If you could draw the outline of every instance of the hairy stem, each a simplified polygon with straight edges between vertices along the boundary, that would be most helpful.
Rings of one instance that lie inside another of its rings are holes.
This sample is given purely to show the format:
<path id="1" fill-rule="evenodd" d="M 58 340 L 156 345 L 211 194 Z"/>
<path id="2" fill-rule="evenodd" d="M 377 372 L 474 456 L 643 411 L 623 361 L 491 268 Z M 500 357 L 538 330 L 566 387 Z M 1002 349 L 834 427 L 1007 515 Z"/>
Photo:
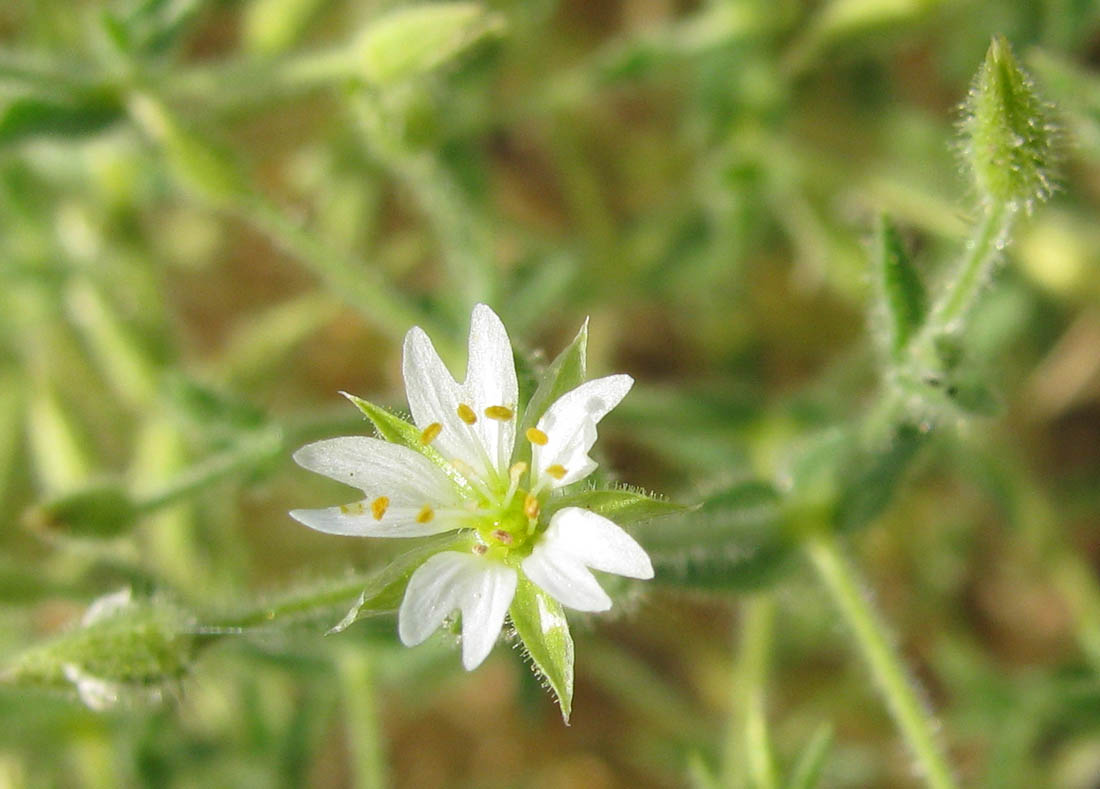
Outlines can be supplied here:
<path id="1" fill-rule="evenodd" d="M 774 618 L 774 600 L 768 594 L 750 598 L 744 605 L 739 654 L 734 674 L 733 702 L 734 712 L 728 734 L 724 759 L 724 784 L 728 786 L 748 785 L 758 789 L 773 789 L 778 785 L 768 735 L 766 715 L 766 690 L 769 658 Z"/>
<path id="2" fill-rule="evenodd" d="M 844 558 L 834 537 L 823 532 L 806 538 L 804 547 L 822 582 L 854 635 L 856 643 L 868 665 L 889 710 L 913 755 L 928 786 L 934 789 L 953 789 L 956 785 L 935 735 L 937 724 L 917 692 L 915 682 L 906 669 L 902 660 L 865 593 L 855 570 Z"/>

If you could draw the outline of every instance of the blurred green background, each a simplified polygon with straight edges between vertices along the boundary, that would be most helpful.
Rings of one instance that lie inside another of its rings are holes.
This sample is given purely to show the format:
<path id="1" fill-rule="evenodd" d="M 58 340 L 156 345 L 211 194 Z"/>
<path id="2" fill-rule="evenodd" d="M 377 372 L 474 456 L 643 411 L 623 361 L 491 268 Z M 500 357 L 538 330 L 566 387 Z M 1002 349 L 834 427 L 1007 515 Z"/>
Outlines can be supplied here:
<path id="1" fill-rule="evenodd" d="M 66 683 L 0 683 L 0 786 L 153 786 L 664 787 L 706 783 L 751 785 L 738 750 L 751 659 L 739 641 L 747 605 L 774 605 L 765 711 L 776 765 L 784 775 L 823 723 L 833 730 L 821 787 L 919 786 L 908 755 L 832 607 L 803 561 L 780 545 L 735 576 L 689 592 L 650 585 L 599 619 L 574 618 L 578 686 L 570 728 L 514 651 L 502 646 L 472 675 L 442 639 L 407 651 L 384 615 L 324 639 L 354 597 L 355 573 L 381 566 L 403 545 L 316 535 L 289 519 L 287 509 L 335 504 L 345 492 L 294 467 L 289 454 L 308 439 L 368 431 L 338 389 L 401 408 L 400 337 L 422 324 L 460 372 L 469 307 L 483 300 L 498 310 L 522 354 L 551 359 L 591 315 L 590 371 L 631 373 L 638 387 L 601 426 L 604 467 L 621 479 L 688 502 L 727 480 L 777 474 L 803 435 L 856 413 L 875 391 L 867 241 L 879 213 L 890 213 L 929 283 L 958 255 L 977 208 L 955 151 L 958 107 L 994 33 L 1006 36 L 1061 120 L 1065 141 L 1060 194 L 1023 221 L 969 334 L 997 400 L 989 412 L 934 437 L 881 519 L 852 537 L 850 549 L 939 721 L 949 758 L 967 787 L 1095 787 L 1100 779 L 1100 169 L 1100 5 L 1089 0 L 563 0 L 503 0 L 409 12 L 399 3 L 364 0 L 18 0 L 0 7 L 0 664 L 74 628 L 91 600 L 124 588 L 162 602 L 204 647 L 174 677 L 139 676 L 107 710 L 88 710 Z M 308 589 L 331 590 L 330 604 L 262 625 L 266 602 Z M 218 639 L 209 626 L 244 616 L 246 633 Z"/>

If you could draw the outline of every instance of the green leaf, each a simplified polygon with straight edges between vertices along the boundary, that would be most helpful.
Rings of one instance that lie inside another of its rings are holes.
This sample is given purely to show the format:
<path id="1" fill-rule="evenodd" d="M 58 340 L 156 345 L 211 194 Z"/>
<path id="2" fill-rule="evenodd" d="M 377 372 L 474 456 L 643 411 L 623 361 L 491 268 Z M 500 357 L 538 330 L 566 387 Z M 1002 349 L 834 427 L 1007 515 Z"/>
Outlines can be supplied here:
<path id="1" fill-rule="evenodd" d="M 566 618 L 560 604 L 520 574 L 515 595 L 509 610 L 511 620 L 537 675 L 541 676 L 557 698 L 564 721 L 568 723 L 571 711 L 574 679 L 574 647 Z"/>
<path id="2" fill-rule="evenodd" d="M 813 789 L 820 783 L 825 763 L 833 742 L 833 729 L 830 723 L 823 723 L 815 731 L 810 740 L 802 751 L 788 780 L 785 785 L 785 789 Z"/>
<path id="3" fill-rule="evenodd" d="M 1056 143 L 1059 132 L 1051 117 L 1050 108 L 1038 95 L 1030 78 L 1020 67 L 1004 37 L 998 35 L 993 38 L 985 59 L 975 78 L 966 103 L 966 116 L 962 124 L 965 141 L 964 153 L 980 195 L 987 201 L 1030 210 L 1035 202 L 1045 200 L 1054 188 L 1053 170 L 1056 159 Z"/>
<path id="4" fill-rule="evenodd" d="M 503 28 L 503 17 L 487 11 L 481 4 L 464 2 L 449 2 L 418 5 L 393 10 L 367 28 L 354 45 L 354 55 L 359 63 L 361 73 L 368 82 L 378 85 L 386 85 L 412 78 L 430 71 L 454 58 L 486 36 L 500 33 Z"/>
<path id="5" fill-rule="evenodd" d="M 78 138 L 99 133 L 118 121 L 124 115 L 118 99 L 108 95 L 89 95 L 78 97 L 60 97 L 22 96 L 0 101 L 0 148 L 30 139 L 44 137 Z"/>
<path id="6" fill-rule="evenodd" d="M 437 464 L 455 484 L 464 489 L 469 489 L 469 484 L 437 450 L 421 441 L 421 432 L 412 424 L 401 418 L 389 410 L 346 392 L 340 392 L 351 402 L 371 421 L 380 437 L 389 442 L 402 445 L 421 453 Z"/>
<path id="7" fill-rule="evenodd" d="M 775 581 L 787 567 L 794 545 L 785 528 L 780 496 L 771 485 L 757 481 L 748 481 L 733 485 L 706 498 L 698 508 L 657 522 L 639 524 L 631 532 L 649 554 L 655 569 L 656 582 L 671 586 L 713 591 L 745 591 L 767 587 Z"/>
<path id="8" fill-rule="evenodd" d="M 467 544 L 471 538 L 467 536 L 450 533 L 424 541 L 413 549 L 395 558 L 367 580 L 364 588 L 356 602 L 341 621 L 329 630 L 330 634 L 341 632 L 365 616 L 398 609 L 411 575 L 430 557 L 442 551 L 451 550 Z"/>
<path id="9" fill-rule="evenodd" d="M 927 297 L 922 283 L 906 252 L 904 245 L 893 223 L 883 215 L 879 221 L 875 242 L 874 273 L 886 319 L 887 347 L 892 357 L 898 359 L 911 338 L 923 323 L 927 309 Z"/>
<path id="10" fill-rule="evenodd" d="M 623 525 L 682 512 L 687 508 L 661 497 L 625 487 L 608 489 L 591 489 L 551 498 L 546 509 L 547 515 L 566 507 L 582 507 L 608 518 L 618 524 Z"/>
<path id="11" fill-rule="evenodd" d="M 836 510 L 836 523 L 841 530 L 851 530 L 867 525 L 883 511 L 890 502 L 903 479 L 910 462 L 927 438 L 927 434 L 914 425 L 904 424 L 897 426 L 890 438 L 877 447 L 857 452 L 844 463 L 857 472 L 844 478 Z"/>
<path id="12" fill-rule="evenodd" d="M 580 330 L 570 344 L 564 349 L 559 354 L 543 373 L 538 387 L 527 404 L 521 424 L 520 435 L 528 428 L 534 426 L 549 407 L 562 395 L 578 386 L 585 381 L 588 332 L 588 320 L 586 319 Z"/>

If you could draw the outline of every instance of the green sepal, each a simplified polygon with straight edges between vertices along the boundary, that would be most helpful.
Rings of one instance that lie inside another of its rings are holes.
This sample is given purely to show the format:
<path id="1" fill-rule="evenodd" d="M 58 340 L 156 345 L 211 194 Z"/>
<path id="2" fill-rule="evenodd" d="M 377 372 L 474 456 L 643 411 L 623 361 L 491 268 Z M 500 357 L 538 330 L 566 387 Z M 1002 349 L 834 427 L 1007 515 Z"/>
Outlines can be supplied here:
<path id="1" fill-rule="evenodd" d="M 422 75 L 453 59 L 486 36 L 500 33 L 504 23 L 503 17 L 488 11 L 478 3 L 460 2 L 420 4 L 393 10 L 369 26 L 353 46 L 353 56 L 357 61 L 361 75 L 371 84 L 385 86 Z"/>
<path id="2" fill-rule="evenodd" d="M 785 527 L 781 496 L 770 484 L 757 481 L 748 481 L 735 484 L 709 496 L 695 509 L 655 522 L 638 524 L 631 533 L 649 554 L 655 570 L 655 582 L 669 586 L 701 590 L 739 592 L 769 587 L 787 569 L 794 545 Z"/>
<path id="3" fill-rule="evenodd" d="M 534 426 L 552 404 L 564 394 L 582 384 L 586 379 L 586 366 L 588 331 L 588 319 L 584 323 L 570 344 L 563 349 L 542 374 L 539 384 L 526 406 L 520 426 L 520 437 L 530 427 Z"/>
<path id="4" fill-rule="evenodd" d="M 509 610 L 510 619 L 531 663 L 532 669 L 557 698 L 564 722 L 569 722 L 574 685 L 574 645 L 563 609 L 556 600 L 520 574 L 515 594 Z"/>
<path id="5" fill-rule="evenodd" d="M 421 441 L 421 432 L 412 424 L 398 416 L 389 410 L 346 392 L 340 392 L 370 420 L 379 436 L 384 440 L 410 448 L 422 454 L 437 464 L 458 487 L 468 490 L 469 484 L 437 450 Z"/>
<path id="6" fill-rule="evenodd" d="M 896 228 L 887 216 L 881 216 L 876 231 L 874 254 L 874 274 L 886 320 L 887 350 L 894 359 L 899 359 L 912 336 L 919 330 L 924 321 L 927 311 L 927 296 L 919 276 L 911 262 Z"/>
<path id="7" fill-rule="evenodd" d="M 589 510 L 605 517 L 620 525 L 628 524 L 683 512 L 688 508 L 651 493 L 624 486 L 606 489 L 590 489 L 551 498 L 546 505 L 545 512 L 548 517 L 558 510 L 568 507 L 579 507 Z"/>
<path id="8" fill-rule="evenodd" d="M 329 634 L 339 633 L 365 616 L 396 610 L 400 604 L 412 574 L 428 559 L 439 552 L 467 547 L 472 539 L 468 536 L 449 533 L 423 541 L 411 550 L 395 558 L 368 579 L 356 602 L 341 621 L 329 630 Z"/>
<path id="9" fill-rule="evenodd" d="M 799 756 L 788 780 L 785 785 L 785 789 L 815 789 L 821 781 L 826 760 L 833 743 L 833 726 L 828 723 L 823 723 L 815 731 Z"/>

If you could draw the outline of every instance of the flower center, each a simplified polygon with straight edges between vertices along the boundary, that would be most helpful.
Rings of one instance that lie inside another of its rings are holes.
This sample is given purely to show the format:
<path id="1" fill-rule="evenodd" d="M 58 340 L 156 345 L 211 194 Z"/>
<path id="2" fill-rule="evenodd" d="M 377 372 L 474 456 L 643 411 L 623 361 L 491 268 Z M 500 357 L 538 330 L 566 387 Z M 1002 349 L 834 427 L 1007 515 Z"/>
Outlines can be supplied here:
<path id="1" fill-rule="evenodd" d="M 478 539 L 473 550 L 480 555 L 488 555 L 501 561 L 522 559 L 530 553 L 539 529 L 539 519 L 541 504 L 537 496 L 524 489 L 511 486 L 509 493 L 500 499 L 500 503 L 486 505 L 479 509 L 475 526 Z"/>

